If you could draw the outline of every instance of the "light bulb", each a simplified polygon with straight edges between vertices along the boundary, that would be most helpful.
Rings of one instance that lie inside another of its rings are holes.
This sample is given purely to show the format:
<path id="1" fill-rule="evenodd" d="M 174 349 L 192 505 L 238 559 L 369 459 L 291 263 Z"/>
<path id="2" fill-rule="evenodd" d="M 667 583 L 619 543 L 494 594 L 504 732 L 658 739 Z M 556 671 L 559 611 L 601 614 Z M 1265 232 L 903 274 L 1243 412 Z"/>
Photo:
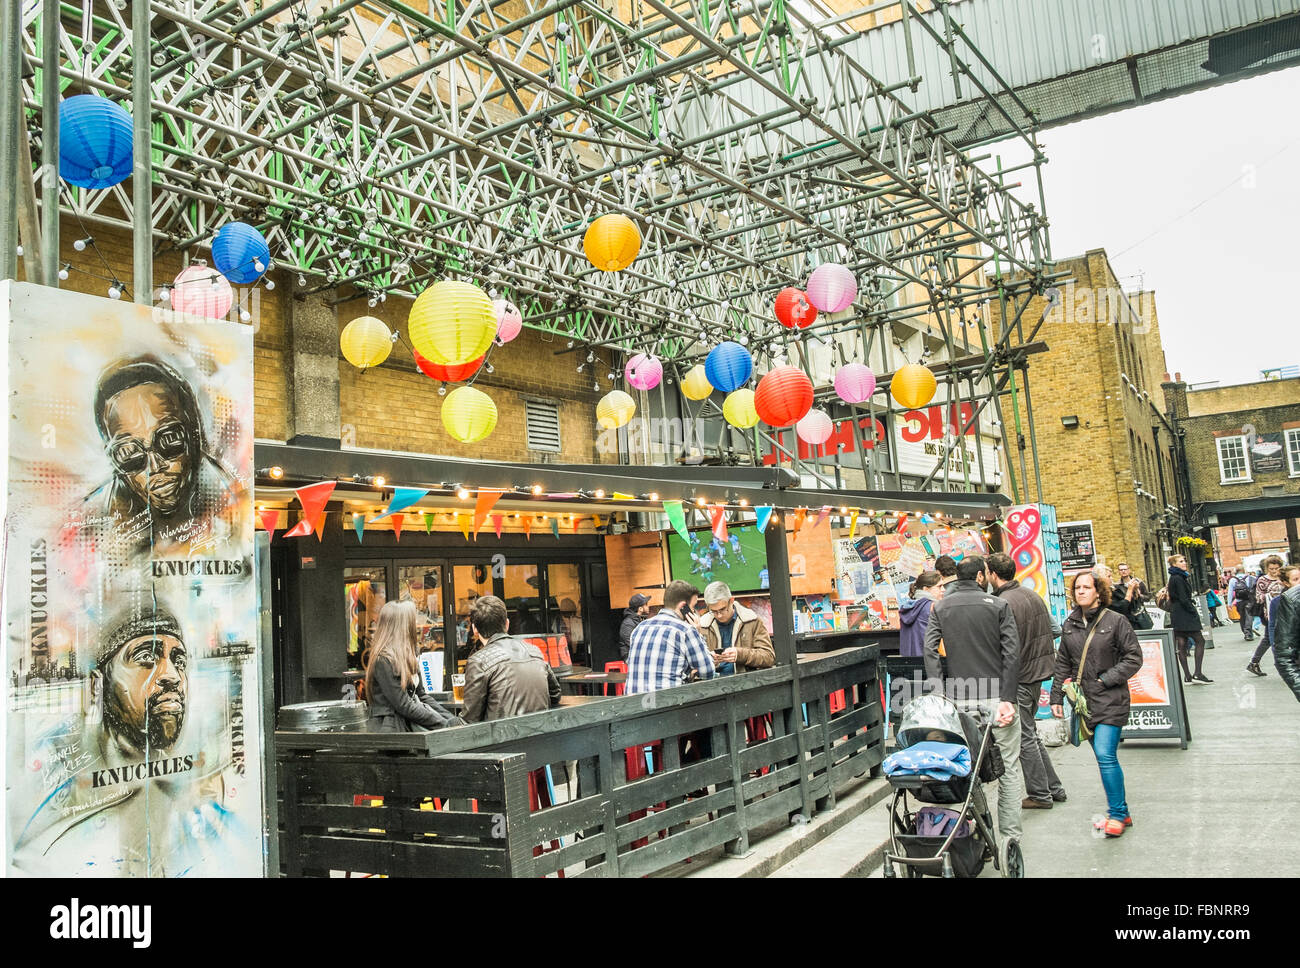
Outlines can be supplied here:
<path id="1" fill-rule="evenodd" d="M 535 496 L 540 496 L 543 492 L 543 487 L 539 484 L 535 484 L 532 488 L 532 494 Z"/>
<path id="2" fill-rule="evenodd" d="M 308 284 L 304 274 L 299 273 L 297 278 L 297 282 L 300 287 L 304 287 Z"/>
<path id="3" fill-rule="evenodd" d="M 585 364 L 581 363 L 577 365 L 576 370 L 579 373 L 583 372 Z"/>
<path id="4" fill-rule="evenodd" d="M 159 298 L 162 303 L 169 303 L 171 299 L 171 290 L 165 286 L 160 289 Z"/>
<path id="5" fill-rule="evenodd" d="M 261 273 L 267 269 L 260 259 L 254 261 L 253 266 L 256 272 Z"/>
<path id="6" fill-rule="evenodd" d="M 368 299 L 368 307 L 373 308 L 377 306 L 377 300 L 374 296 Z"/>
<path id="7" fill-rule="evenodd" d="M 22 257 L 25 251 L 23 245 L 19 244 L 16 248 L 16 252 L 17 256 Z"/>
<path id="8" fill-rule="evenodd" d="M 593 362 L 595 358 L 593 352 L 589 352 L 586 358 L 587 362 Z"/>
<path id="9" fill-rule="evenodd" d="M 251 315 L 249 311 L 245 309 L 241 309 L 239 315 L 241 321 L 246 322 L 251 321 Z"/>
<path id="10" fill-rule="evenodd" d="M 275 281 L 268 279 L 265 282 L 265 287 L 268 291 L 275 289 Z"/>
<path id="11" fill-rule="evenodd" d="M 494 365 L 488 364 L 486 368 L 487 372 L 491 374 L 495 372 Z"/>
<path id="12" fill-rule="evenodd" d="M 469 492 L 468 489 L 461 487 L 457 492 L 457 497 L 462 500 L 467 500 L 469 496 Z"/>
<path id="13" fill-rule="evenodd" d="M 122 293 L 117 284 L 114 284 L 109 287 L 107 294 L 109 298 L 115 300 L 120 299 Z"/>
<path id="14" fill-rule="evenodd" d="M 76 251 L 84 251 L 92 239 L 88 237 L 88 238 L 74 241 L 73 246 Z"/>
<path id="15" fill-rule="evenodd" d="M 59 270 L 58 275 L 59 280 L 67 280 L 69 277 L 69 271 L 65 266 Z"/>
<path id="16" fill-rule="evenodd" d="M 443 396 L 447 393 L 445 385 L 440 385 L 438 389 L 438 396 Z"/>

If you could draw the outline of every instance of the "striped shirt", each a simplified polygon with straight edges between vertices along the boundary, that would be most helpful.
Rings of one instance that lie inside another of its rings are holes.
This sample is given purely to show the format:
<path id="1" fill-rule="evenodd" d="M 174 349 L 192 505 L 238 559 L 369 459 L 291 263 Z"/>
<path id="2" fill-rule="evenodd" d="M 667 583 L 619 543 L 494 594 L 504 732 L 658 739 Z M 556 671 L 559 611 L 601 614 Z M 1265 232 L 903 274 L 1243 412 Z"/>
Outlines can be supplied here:
<path id="1" fill-rule="evenodd" d="M 664 610 L 657 615 L 641 623 L 633 630 L 628 658 L 628 677 L 625 688 L 627 694 L 643 693 L 680 686 L 686 681 L 687 672 L 693 668 L 701 680 L 715 677 L 714 665 L 700 631 Z"/>

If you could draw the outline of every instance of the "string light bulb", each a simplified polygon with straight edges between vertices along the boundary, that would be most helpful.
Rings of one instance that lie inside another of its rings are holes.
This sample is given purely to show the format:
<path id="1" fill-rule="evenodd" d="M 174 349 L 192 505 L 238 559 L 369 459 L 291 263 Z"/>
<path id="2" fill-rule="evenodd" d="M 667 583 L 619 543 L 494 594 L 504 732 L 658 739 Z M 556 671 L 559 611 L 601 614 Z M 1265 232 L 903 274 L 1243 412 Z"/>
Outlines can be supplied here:
<path id="1" fill-rule="evenodd" d="M 534 496 L 540 496 L 543 492 L 543 486 L 540 484 L 536 484 L 532 486 L 531 491 Z"/>
<path id="2" fill-rule="evenodd" d="M 469 490 L 466 488 L 462 487 L 457 490 L 457 496 L 461 501 L 466 500 L 470 497 Z"/>
<path id="3" fill-rule="evenodd" d="M 78 252 L 85 251 L 87 245 L 93 242 L 93 237 L 86 237 L 88 238 L 75 240 L 72 247 Z"/>
<path id="4" fill-rule="evenodd" d="M 119 282 L 115 281 L 108 289 L 107 294 L 110 299 L 116 300 L 120 299 L 122 295 L 122 291 Z"/>

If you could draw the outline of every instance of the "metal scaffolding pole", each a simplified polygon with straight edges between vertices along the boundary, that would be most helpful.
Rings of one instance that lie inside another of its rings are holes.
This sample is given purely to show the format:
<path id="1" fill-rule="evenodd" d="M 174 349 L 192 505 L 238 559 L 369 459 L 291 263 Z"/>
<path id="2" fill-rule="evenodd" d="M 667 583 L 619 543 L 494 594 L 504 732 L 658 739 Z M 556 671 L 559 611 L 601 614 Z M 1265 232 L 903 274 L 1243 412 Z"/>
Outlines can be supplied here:
<path id="1" fill-rule="evenodd" d="M 133 217 L 133 285 L 134 299 L 137 304 L 151 305 L 153 300 L 152 254 L 152 137 L 150 33 L 151 16 L 149 3 L 136 0 L 132 7 L 132 106 L 134 133 L 134 150 L 132 195 Z"/>
<path id="2" fill-rule="evenodd" d="M 59 129 L 58 107 L 60 99 L 59 79 L 60 9 L 59 0 L 44 0 L 41 15 L 41 56 L 45 66 L 41 70 L 41 104 L 42 144 L 41 212 L 44 284 L 55 288 L 59 287 L 60 253 L 59 163 Z"/>
<path id="3" fill-rule="evenodd" d="M 21 21 L 20 0 L 0 0 L 0 110 L 0 279 L 15 279 L 17 275 L 19 142 L 22 113 L 22 99 L 20 47 Z"/>

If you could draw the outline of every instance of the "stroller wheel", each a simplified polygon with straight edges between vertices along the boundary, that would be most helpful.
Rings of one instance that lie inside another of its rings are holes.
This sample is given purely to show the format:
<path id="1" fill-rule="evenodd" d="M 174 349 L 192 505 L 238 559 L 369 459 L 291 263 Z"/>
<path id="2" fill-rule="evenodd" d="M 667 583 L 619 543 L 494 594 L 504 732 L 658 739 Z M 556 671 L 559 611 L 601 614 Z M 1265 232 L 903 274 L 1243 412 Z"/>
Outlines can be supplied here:
<path id="1" fill-rule="evenodd" d="M 1016 838 L 1007 838 L 1000 844 L 999 855 L 999 867 L 1001 875 L 1006 878 L 1023 878 L 1025 874 L 1024 858 L 1019 842 Z"/>

